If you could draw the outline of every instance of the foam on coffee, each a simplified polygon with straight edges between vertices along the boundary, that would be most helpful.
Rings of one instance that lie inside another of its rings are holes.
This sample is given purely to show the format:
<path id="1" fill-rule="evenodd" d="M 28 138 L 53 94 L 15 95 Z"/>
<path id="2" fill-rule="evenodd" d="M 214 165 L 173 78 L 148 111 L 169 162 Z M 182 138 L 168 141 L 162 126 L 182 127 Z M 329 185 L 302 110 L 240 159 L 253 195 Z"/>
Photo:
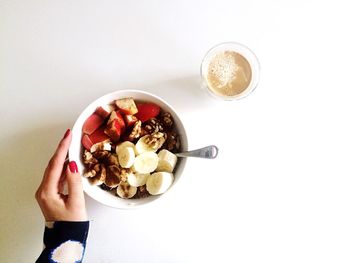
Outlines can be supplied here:
<path id="1" fill-rule="evenodd" d="M 212 92 L 220 96 L 231 97 L 239 94 L 245 91 L 248 87 L 251 81 L 252 75 L 252 70 L 250 65 L 246 58 L 240 54 L 236 52 L 232 51 L 223 51 L 215 54 L 211 59 L 208 64 L 206 76 L 208 86 Z"/>

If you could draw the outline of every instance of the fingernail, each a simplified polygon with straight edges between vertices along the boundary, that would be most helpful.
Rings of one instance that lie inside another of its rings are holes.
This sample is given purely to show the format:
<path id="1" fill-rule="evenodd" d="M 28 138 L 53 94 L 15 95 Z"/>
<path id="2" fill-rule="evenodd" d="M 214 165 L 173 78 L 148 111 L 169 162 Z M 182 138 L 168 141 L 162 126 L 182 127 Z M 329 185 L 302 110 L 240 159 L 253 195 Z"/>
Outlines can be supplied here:
<path id="1" fill-rule="evenodd" d="M 78 173 L 78 169 L 77 165 L 75 161 L 71 161 L 70 163 L 69 161 L 69 170 L 73 173 Z"/>
<path id="2" fill-rule="evenodd" d="M 64 137 L 64 139 L 68 137 L 70 133 L 70 129 L 66 129 L 68 130 L 65 132 L 63 139 Z"/>

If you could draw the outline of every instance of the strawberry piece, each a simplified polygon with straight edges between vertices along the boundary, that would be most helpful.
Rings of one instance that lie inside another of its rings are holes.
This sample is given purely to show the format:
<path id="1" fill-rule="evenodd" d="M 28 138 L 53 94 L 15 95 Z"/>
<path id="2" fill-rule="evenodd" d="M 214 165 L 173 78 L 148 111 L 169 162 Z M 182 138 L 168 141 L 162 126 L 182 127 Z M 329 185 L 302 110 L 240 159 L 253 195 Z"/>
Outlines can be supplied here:
<path id="1" fill-rule="evenodd" d="M 125 130 L 125 124 L 122 112 L 123 111 L 119 110 L 117 111 L 112 111 L 112 112 L 109 119 L 107 123 L 107 125 L 111 123 L 112 121 L 116 120 L 119 124 L 121 128 L 121 131 L 124 132 Z"/>
<path id="2" fill-rule="evenodd" d="M 122 133 L 122 128 L 119 123 L 116 119 L 108 123 L 106 129 L 105 127 L 104 133 L 108 135 L 112 140 L 114 142 L 118 142 Z"/>
<path id="3" fill-rule="evenodd" d="M 125 130 L 125 125 L 126 127 L 123 116 L 120 110 L 119 110 L 117 111 L 116 112 L 116 117 L 115 119 L 119 124 L 123 133 Z"/>
<path id="4" fill-rule="evenodd" d="M 89 136 L 90 139 L 93 144 L 99 143 L 110 139 L 104 132 L 104 127 L 101 127 L 94 132 L 94 133 Z"/>
<path id="5" fill-rule="evenodd" d="M 135 116 L 140 120 L 143 122 L 155 117 L 159 114 L 160 110 L 160 107 L 157 105 L 153 103 L 141 103 L 137 105 L 138 111 L 138 112 Z"/>
<path id="6" fill-rule="evenodd" d="M 133 99 L 131 98 L 122 98 L 124 99 L 119 99 L 115 101 L 117 107 L 125 114 L 129 115 L 133 115 L 137 113 L 138 112 L 138 108 L 137 108 L 135 103 Z"/>
<path id="7" fill-rule="evenodd" d="M 101 117 L 102 119 L 106 119 L 111 113 L 114 109 L 112 105 L 105 105 L 107 106 L 102 106 L 98 107 L 95 111 L 95 113 Z"/>
<path id="8" fill-rule="evenodd" d="M 90 150 L 94 143 L 90 140 L 89 136 L 85 134 L 84 136 L 83 134 L 82 141 L 82 145 L 83 145 L 85 149 Z"/>
<path id="9" fill-rule="evenodd" d="M 106 141 L 109 141 L 110 139 L 104 132 L 104 127 L 100 127 L 100 128 L 90 135 L 85 134 L 82 138 L 82 143 L 85 149 L 90 150 L 92 146 L 98 143 Z"/>
<path id="10" fill-rule="evenodd" d="M 90 116 L 88 118 L 85 122 L 82 129 L 83 133 L 90 135 L 91 134 L 101 126 L 104 120 L 98 115 L 94 113 Z"/>
<path id="11" fill-rule="evenodd" d="M 133 126 L 136 122 L 138 120 L 137 117 L 136 117 L 133 115 L 124 115 L 124 119 L 126 126 L 127 128 L 128 126 L 128 128 Z"/>

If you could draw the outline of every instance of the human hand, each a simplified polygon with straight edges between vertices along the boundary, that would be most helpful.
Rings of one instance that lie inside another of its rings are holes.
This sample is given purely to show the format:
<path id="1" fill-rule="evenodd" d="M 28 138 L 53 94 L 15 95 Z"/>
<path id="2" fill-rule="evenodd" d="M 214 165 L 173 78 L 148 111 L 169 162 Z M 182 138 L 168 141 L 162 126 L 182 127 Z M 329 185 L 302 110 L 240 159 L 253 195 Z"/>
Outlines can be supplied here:
<path id="1" fill-rule="evenodd" d="M 64 165 L 65 161 L 72 138 L 70 130 L 68 129 L 65 134 L 63 139 L 60 142 L 56 151 L 50 160 L 45 172 L 41 183 L 36 192 L 35 197 L 41 209 L 46 221 L 86 221 L 87 219 L 84 196 L 81 177 L 76 164 L 73 160 L 65 168 L 65 173 L 63 173 Z M 68 195 L 61 194 L 64 179 L 67 181 L 68 189 Z"/>

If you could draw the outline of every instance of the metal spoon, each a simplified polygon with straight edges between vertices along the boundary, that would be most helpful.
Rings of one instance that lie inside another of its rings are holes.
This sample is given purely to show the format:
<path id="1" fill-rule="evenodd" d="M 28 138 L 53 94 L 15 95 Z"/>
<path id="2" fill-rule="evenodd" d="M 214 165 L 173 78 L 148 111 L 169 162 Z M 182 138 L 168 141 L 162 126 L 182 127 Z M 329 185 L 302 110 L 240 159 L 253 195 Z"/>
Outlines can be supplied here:
<path id="1" fill-rule="evenodd" d="M 198 149 L 190 151 L 188 151 L 180 153 L 176 153 L 176 156 L 179 157 L 196 157 L 210 159 L 214 159 L 217 157 L 219 149 L 218 148 L 218 147 L 214 145 L 212 145 Z"/>

